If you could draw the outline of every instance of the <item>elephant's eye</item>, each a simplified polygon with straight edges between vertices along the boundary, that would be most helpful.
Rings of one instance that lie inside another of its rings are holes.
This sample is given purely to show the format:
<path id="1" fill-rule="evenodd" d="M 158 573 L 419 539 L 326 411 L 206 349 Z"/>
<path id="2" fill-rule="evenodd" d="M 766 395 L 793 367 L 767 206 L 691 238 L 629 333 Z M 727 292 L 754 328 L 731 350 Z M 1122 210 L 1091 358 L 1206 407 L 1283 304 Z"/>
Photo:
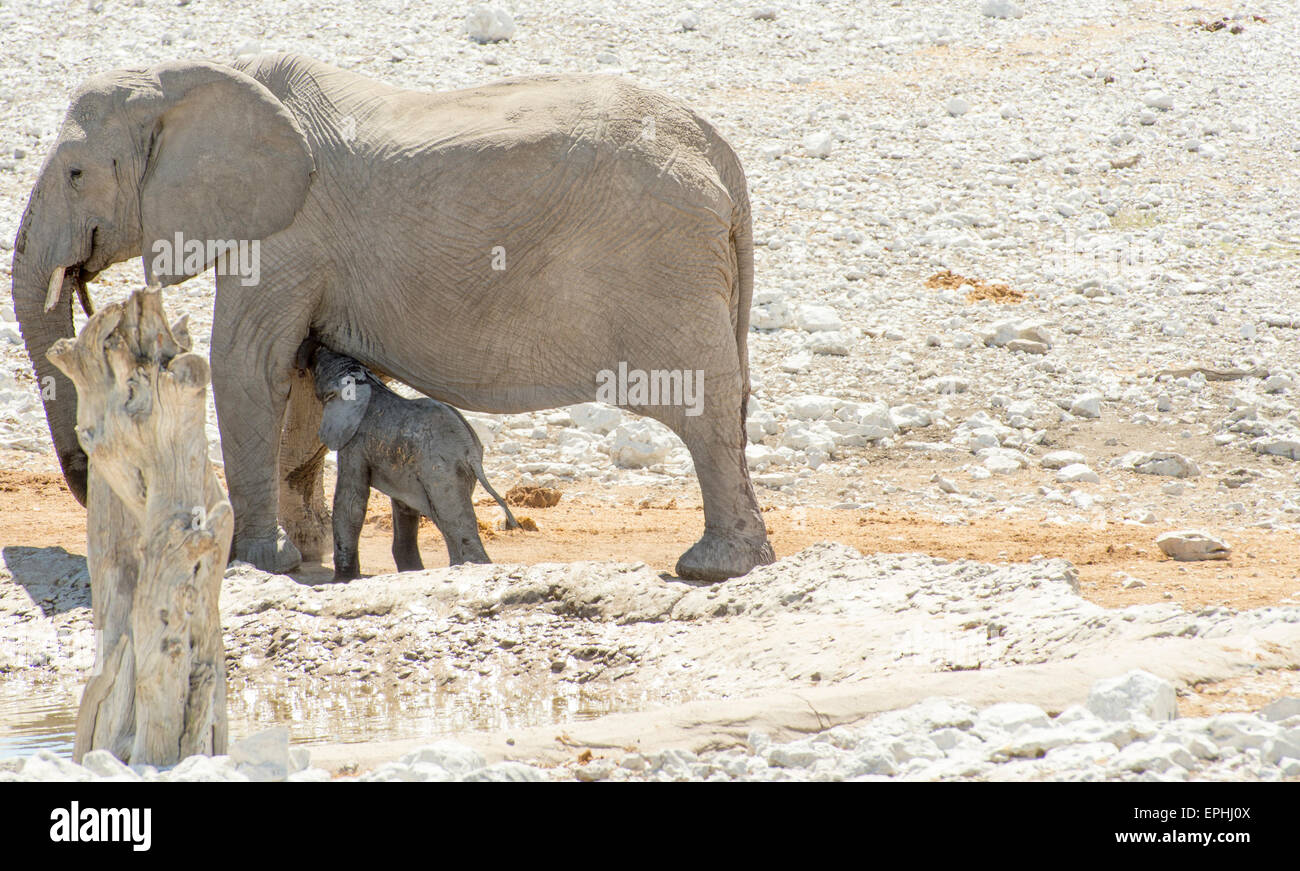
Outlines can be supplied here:
<path id="1" fill-rule="evenodd" d="M 69 171 L 69 177 L 71 184 L 75 187 L 78 183 L 82 175 L 82 170 L 79 168 L 71 168 Z"/>

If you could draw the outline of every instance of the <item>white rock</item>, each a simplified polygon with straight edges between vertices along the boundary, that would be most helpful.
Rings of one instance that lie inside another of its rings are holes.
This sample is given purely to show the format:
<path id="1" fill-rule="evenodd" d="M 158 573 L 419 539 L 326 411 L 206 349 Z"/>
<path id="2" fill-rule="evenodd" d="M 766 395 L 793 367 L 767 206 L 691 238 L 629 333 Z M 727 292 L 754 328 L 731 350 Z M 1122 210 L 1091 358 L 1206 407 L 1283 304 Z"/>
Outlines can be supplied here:
<path id="1" fill-rule="evenodd" d="M 1269 741 L 1274 740 L 1282 734 L 1282 728 L 1253 714 L 1237 713 L 1227 713 L 1210 718 L 1208 725 L 1208 732 L 1211 739 L 1222 748 L 1228 748 L 1236 750 L 1263 749 Z"/>
<path id="2" fill-rule="evenodd" d="M 418 763 L 436 765 L 458 778 L 462 778 L 472 772 L 485 767 L 487 763 L 481 753 L 466 745 L 452 741 L 440 741 L 405 754 L 400 758 L 400 762 L 407 765 L 414 765 Z"/>
<path id="3" fill-rule="evenodd" d="M 816 422 L 811 424 L 800 421 L 792 421 L 779 438 L 781 446 L 792 450 L 819 451 L 828 455 L 834 450 L 836 442 L 836 434 L 827 428 L 824 423 Z"/>
<path id="4" fill-rule="evenodd" d="M 567 409 L 574 424 L 580 429 L 587 432 L 605 435 L 616 429 L 623 420 L 623 413 L 620 409 L 599 403 L 593 402 L 572 406 Z"/>
<path id="5" fill-rule="evenodd" d="M 1118 750 L 1113 743 L 1097 741 L 1098 742 L 1071 743 L 1048 750 L 1042 761 L 1048 767 L 1054 769 L 1069 769 L 1088 768 L 1114 757 Z"/>
<path id="6" fill-rule="evenodd" d="M 835 416 L 836 410 L 844 406 L 844 401 L 835 397 L 819 394 L 803 394 L 787 400 L 784 406 L 787 415 L 791 418 L 804 421 L 819 420 L 826 420 Z"/>
<path id="7" fill-rule="evenodd" d="M 613 432 L 610 454 L 617 466 L 624 468 L 641 468 L 663 462 L 675 446 L 672 433 L 662 426 L 647 420 L 632 420 L 621 424 Z"/>
<path id="8" fill-rule="evenodd" d="M 694 11 L 687 11 L 678 16 L 676 23 L 678 29 L 684 32 L 688 32 L 697 30 L 700 24 L 700 18 Z"/>
<path id="9" fill-rule="evenodd" d="M 1156 721 L 1173 720 L 1177 715 L 1176 693 L 1172 685 L 1158 676 L 1138 669 L 1121 676 L 1097 681 L 1091 688 L 1086 704 L 1089 711 L 1104 720 L 1111 721 L 1131 720 L 1140 715 Z"/>
<path id="10" fill-rule="evenodd" d="M 1180 530 L 1165 533 L 1157 537 L 1156 543 L 1165 554 L 1177 561 L 1226 560 L 1231 556 L 1231 548 L 1225 541 L 1201 530 Z"/>
<path id="11" fill-rule="evenodd" d="M 95 775 L 86 768 L 61 757 L 49 750 L 41 750 L 24 761 L 19 772 L 24 779 L 42 782 L 58 781 L 63 782 L 77 782 L 92 780 Z"/>
<path id="12" fill-rule="evenodd" d="M 511 761 L 502 761 L 486 767 L 475 770 L 463 776 L 461 780 L 465 782 L 549 782 L 552 778 L 545 770 L 519 762 Z"/>
<path id="13" fill-rule="evenodd" d="M 983 0 L 980 7 L 981 14 L 986 17 L 998 19 L 1018 19 L 1024 15 L 1023 9 L 1012 0 Z"/>
<path id="14" fill-rule="evenodd" d="M 275 727 L 258 732 L 230 745 L 230 758 L 240 771 L 254 781 L 282 780 L 290 774 L 289 733 L 287 727 Z"/>
<path id="15" fill-rule="evenodd" d="M 813 354 L 806 350 L 797 352 L 781 359 L 777 367 L 783 372 L 794 374 L 800 374 L 808 371 L 813 363 Z"/>
<path id="16" fill-rule="evenodd" d="M 1022 456 L 1017 451 L 1001 448 L 988 448 L 981 450 L 983 466 L 995 475 L 1002 475 L 1011 474 L 1024 467 L 1025 463 Z"/>
<path id="17" fill-rule="evenodd" d="M 1020 757 L 1037 758 L 1044 756 L 1050 750 L 1078 742 L 1075 736 L 1067 730 L 1047 726 L 1026 728 L 1021 730 L 999 745 L 992 755 L 995 760 L 1002 760 Z"/>
<path id="18" fill-rule="evenodd" d="M 515 35 L 516 27 L 513 18 L 507 11 L 499 7 L 478 6 L 472 9 L 466 18 L 465 27 L 470 38 L 479 43 L 491 43 L 509 40 Z"/>
<path id="19" fill-rule="evenodd" d="M 166 780 L 174 782 L 265 782 L 285 780 L 288 776 L 287 767 L 281 768 L 270 761 L 259 763 L 242 762 L 236 766 L 231 756 L 212 757 L 196 755 L 183 760 L 166 774 Z"/>
<path id="20" fill-rule="evenodd" d="M 1196 765 L 1196 758 L 1178 742 L 1150 742 L 1142 741 L 1131 744 L 1110 760 L 1108 764 L 1114 769 L 1123 771 L 1144 772 L 1148 771 L 1166 772 L 1176 768 L 1188 769 Z"/>
<path id="21" fill-rule="evenodd" d="M 594 759 L 583 765 L 579 765 L 574 771 L 575 779 L 584 782 L 599 782 L 607 779 L 614 773 L 616 766 L 612 760 L 604 759 Z"/>
<path id="22" fill-rule="evenodd" d="M 944 107 L 946 112 L 950 115 L 955 117 L 963 115 L 969 111 L 971 107 L 968 101 L 958 96 L 955 96 L 948 99 L 945 103 Z"/>
<path id="23" fill-rule="evenodd" d="M 949 395 L 963 393 L 969 389 L 969 383 L 964 379 L 958 376 L 941 376 L 933 379 L 930 383 L 930 386 L 933 391 L 942 395 Z"/>
<path id="24" fill-rule="evenodd" d="M 1070 403 L 1069 412 L 1076 416 L 1091 419 L 1101 418 L 1101 395 L 1094 393 L 1079 395 Z"/>
<path id="25" fill-rule="evenodd" d="M 815 354 L 819 354 L 835 356 L 849 356 L 851 349 L 851 342 L 847 333 L 842 331 L 828 331 L 815 333 L 809 338 L 808 349 Z"/>
<path id="26" fill-rule="evenodd" d="M 116 758 L 111 752 L 105 749 L 88 751 L 83 757 L 81 765 L 99 777 L 109 778 L 113 777 L 131 780 L 138 780 L 139 776 L 129 767 Z"/>
<path id="27" fill-rule="evenodd" d="M 1040 459 L 1040 464 L 1044 469 L 1057 470 L 1073 465 L 1087 463 L 1084 455 L 1074 451 L 1061 450 L 1047 453 Z"/>
<path id="28" fill-rule="evenodd" d="M 1149 108 L 1166 111 L 1172 109 L 1174 104 L 1173 97 L 1169 93 L 1161 91 L 1149 91 L 1143 95 L 1143 103 Z"/>
<path id="29" fill-rule="evenodd" d="M 1075 463 L 1062 468 L 1057 472 L 1056 479 L 1059 483 L 1100 483 L 1100 476 L 1086 465 L 1081 463 Z"/>
<path id="30" fill-rule="evenodd" d="M 1261 709 L 1260 714 L 1269 721 L 1278 721 L 1300 716 L 1300 698 L 1292 697 L 1285 697 L 1274 701 Z M 83 759 L 83 765 L 89 766 Z"/>
<path id="31" fill-rule="evenodd" d="M 833 308 L 823 305 L 803 305 L 799 307 L 797 318 L 797 324 L 800 329 L 810 332 L 843 330 L 843 324 L 839 314 Z"/>
<path id="32" fill-rule="evenodd" d="M 806 154 L 810 157 L 825 159 L 831 155 L 834 144 L 834 136 L 828 132 L 816 132 L 804 137 L 803 146 Z"/>
<path id="33" fill-rule="evenodd" d="M 909 404 L 890 408 L 890 418 L 894 426 L 900 430 L 905 430 L 930 426 L 933 421 L 932 413 L 918 406 Z"/>
<path id="34" fill-rule="evenodd" d="M 1050 719 L 1044 711 L 1037 706 L 1025 703 L 1006 702 L 996 704 L 980 711 L 974 726 L 977 733 L 986 734 L 992 732 L 1015 733 L 1023 729 L 1048 727 L 1051 723 Z"/>
<path id="35" fill-rule="evenodd" d="M 1137 473 L 1180 478 L 1197 477 L 1200 473 L 1199 467 L 1191 460 L 1180 454 L 1168 451 L 1156 451 L 1150 452 L 1132 451 L 1117 459 L 1114 464 L 1121 468 L 1126 468 Z"/>
<path id="36" fill-rule="evenodd" d="M 1250 449 L 1257 453 L 1283 457 L 1294 460 L 1300 460 L 1300 433 L 1293 433 L 1286 435 L 1267 435 L 1250 441 Z"/>
<path id="37" fill-rule="evenodd" d="M 794 315 L 788 303 L 784 299 L 774 298 L 760 305 L 756 303 L 751 309 L 750 319 L 751 329 L 770 330 L 780 329 L 790 326 L 794 321 Z"/>

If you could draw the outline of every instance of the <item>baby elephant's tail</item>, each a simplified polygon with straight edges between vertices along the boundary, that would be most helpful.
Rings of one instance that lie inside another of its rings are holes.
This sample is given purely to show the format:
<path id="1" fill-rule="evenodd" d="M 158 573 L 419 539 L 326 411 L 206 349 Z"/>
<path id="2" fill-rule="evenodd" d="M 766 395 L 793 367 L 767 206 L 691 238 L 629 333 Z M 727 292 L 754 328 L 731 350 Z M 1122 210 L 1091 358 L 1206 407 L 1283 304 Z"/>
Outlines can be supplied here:
<path id="1" fill-rule="evenodd" d="M 475 456 L 471 458 L 471 468 L 478 481 L 504 511 L 506 516 L 506 529 L 519 529 L 520 525 L 514 516 L 504 498 L 499 495 L 488 481 L 484 472 L 481 459 L 483 452 L 483 446 L 475 430 L 461 412 L 453 406 L 448 406 L 457 416 L 470 434 L 476 448 Z"/>

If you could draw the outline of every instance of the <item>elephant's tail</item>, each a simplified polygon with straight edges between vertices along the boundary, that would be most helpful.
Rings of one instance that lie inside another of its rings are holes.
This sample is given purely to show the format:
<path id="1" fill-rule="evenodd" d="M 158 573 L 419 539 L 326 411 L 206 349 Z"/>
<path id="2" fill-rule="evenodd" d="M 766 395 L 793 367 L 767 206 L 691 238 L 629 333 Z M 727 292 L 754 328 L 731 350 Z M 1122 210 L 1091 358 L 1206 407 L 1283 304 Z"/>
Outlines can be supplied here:
<path id="1" fill-rule="evenodd" d="M 470 468 L 478 481 L 503 510 L 506 515 L 506 529 L 520 529 L 520 524 L 514 516 L 504 498 L 498 494 L 488 481 L 482 466 L 483 445 L 475 430 L 465 417 L 461 411 L 453 406 L 448 405 L 469 433 L 476 449 L 475 456 L 470 459 Z"/>
<path id="2" fill-rule="evenodd" d="M 520 524 L 514 516 L 506 502 L 489 483 L 483 471 L 481 463 L 476 463 L 474 469 L 478 481 L 504 511 L 506 516 L 506 529 L 517 529 L 521 528 Z"/>
<path id="3" fill-rule="evenodd" d="M 736 203 L 733 209 L 731 242 L 735 264 L 733 283 L 735 337 L 741 376 L 741 421 L 743 430 L 747 416 L 748 401 L 751 389 L 747 346 L 753 290 L 754 270 L 754 251 L 751 213 L 746 186 L 742 175 Z"/>

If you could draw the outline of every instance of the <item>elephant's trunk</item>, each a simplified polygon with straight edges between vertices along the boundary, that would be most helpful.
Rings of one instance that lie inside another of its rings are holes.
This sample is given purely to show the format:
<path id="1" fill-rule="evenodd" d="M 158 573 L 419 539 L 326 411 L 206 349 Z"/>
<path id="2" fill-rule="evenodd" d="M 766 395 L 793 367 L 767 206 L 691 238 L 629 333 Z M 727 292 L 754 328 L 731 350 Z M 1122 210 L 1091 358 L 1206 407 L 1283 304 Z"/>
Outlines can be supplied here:
<path id="1" fill-rule="evenodd" d="M 59 256 L 43 243 L 33 211 L 37 195 L 24 215 L 15 243 L 12 267 L 12 293 L 15 312 L 37 378 L 36 389 L 40 392 L 54 444 L 68 488 L 77 500 L 85 505 L 89 462 L 76 437 L 76 393 L 72 382 L 48 361 L 46 353 L 56 340 L 74 336 L 72 302 L 74 294 L 85 295 L 81 266 L 56 262 Z"/>

